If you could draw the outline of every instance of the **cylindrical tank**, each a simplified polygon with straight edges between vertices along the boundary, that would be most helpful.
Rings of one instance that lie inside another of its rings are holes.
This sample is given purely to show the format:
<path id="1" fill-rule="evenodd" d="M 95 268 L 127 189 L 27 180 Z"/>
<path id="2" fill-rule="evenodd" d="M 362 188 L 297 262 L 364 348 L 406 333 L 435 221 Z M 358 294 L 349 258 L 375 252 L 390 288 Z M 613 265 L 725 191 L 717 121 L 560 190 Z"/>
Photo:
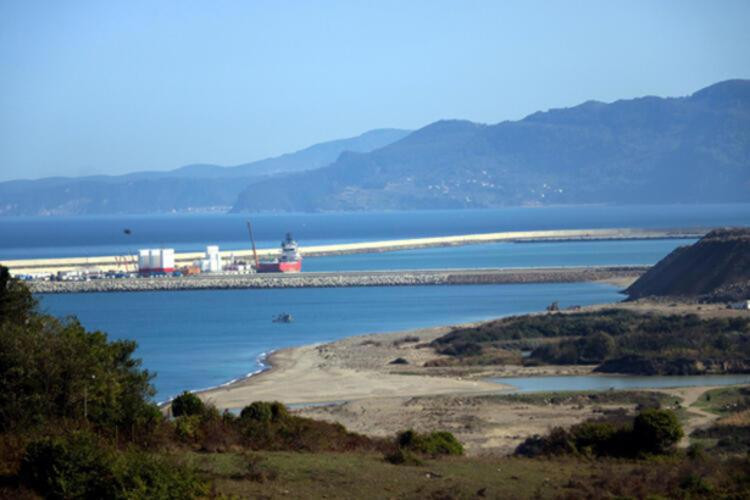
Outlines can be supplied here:
<path id="1" fill-rule="evenodd" d="M 161 268 L 167 272 L 171 272 L 175 269 L 174 249 L 169 248 L 165 248 L 160 250 L 160 260 Z"/>
<path id="2" fill-rule="evenodd" d="M 150 262 L 149 259 L 149 249 L 140 249 L 138 256 L 138 263 L 139 271 L 145 271 L 149 269 Z"/>
<path id="3" fill-rule="evenodd" d="M 159 249 L 149 249 L 149 268 L 153 270 L 160 269 L 161 267 L 161 257 Z"/>

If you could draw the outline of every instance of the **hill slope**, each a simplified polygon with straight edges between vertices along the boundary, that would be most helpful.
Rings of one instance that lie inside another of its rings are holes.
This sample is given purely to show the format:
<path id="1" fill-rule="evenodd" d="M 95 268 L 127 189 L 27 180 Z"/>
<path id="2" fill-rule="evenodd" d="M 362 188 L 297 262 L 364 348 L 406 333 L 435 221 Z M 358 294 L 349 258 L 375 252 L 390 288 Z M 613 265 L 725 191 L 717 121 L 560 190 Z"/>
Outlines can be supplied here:
<path id="1" fill-rule="evenodd" d="M 368 132 L 356 137 L 317 144 L 296 152 L 233 167 L 225 167 L 214 165 L 192 165 L 165 172 L 140 172 L 119 176 L 94 176 L 78 178 L 51 178 L 0 182 L 0 215 L 49 215 L 136 213 L 145 213 L 220 209 L 225 210 L 235 202 L 239 192 L 251 183 L 275 174 L 312 169 L 333 163 L 343 151 L 367 152 L 382 147 L 407 135 L 409 131 L 394 129 L 381 129 Z"/>
<path id="2" fill-rule="evenodd" d="M 392 144 L 366 154 L 344 154 L 330 166 L 296 176 L 294 184 L 272 179 L 252 185 L 241 194 L 233 211 L 287 210 L 292 211 L 486 207 L 570 203 L 671 203 L 736 202 L 750 200 L 750 80 L 731 80 L 714 85 L 683 98 L 646 97 L 607 104 L 591 101 L 572 108 L 535 113 L 520 121 L 486 125 L 463 121 L 438 121 Z"/>
<path id="3" fill-rule="evenodd" d="M 697 297 L 723 301 L 750 298 L 750 229 L 720 229 L 712 231 L 693 245 L 678 248 L 658 263 L 628 288 L 626 292 L 631 299 L 649 296 L 682 296 Z"/>

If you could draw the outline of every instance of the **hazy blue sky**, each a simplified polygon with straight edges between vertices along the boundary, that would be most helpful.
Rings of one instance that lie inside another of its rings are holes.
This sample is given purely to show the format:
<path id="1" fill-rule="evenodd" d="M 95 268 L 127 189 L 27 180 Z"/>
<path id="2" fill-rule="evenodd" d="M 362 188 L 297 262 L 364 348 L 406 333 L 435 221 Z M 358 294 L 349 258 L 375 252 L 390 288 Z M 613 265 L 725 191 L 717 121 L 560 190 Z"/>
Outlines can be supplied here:
<path id="1" fill-rule="evenodd" d="M 463 118 L 486 123 L 518 119 L 537 110 L 574 105 L 591 98 L 606 101 L 645 95 L 681 96 L 726 78 L 750 78 L 750 1 L 452 1 L 255 2 L 251 1 L 70 1 L 0 0 L 0 179 L 168 169 L 191 163 L 237 164 L 382 127 L 418 128 L 440 118 Z"/>

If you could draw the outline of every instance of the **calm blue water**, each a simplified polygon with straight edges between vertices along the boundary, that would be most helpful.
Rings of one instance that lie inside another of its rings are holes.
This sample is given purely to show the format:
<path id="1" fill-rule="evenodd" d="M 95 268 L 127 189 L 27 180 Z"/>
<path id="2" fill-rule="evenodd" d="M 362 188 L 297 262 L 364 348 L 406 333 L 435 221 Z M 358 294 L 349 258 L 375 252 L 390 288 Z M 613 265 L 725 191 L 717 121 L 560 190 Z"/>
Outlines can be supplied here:
<path id="1" fill-rule="evenodd" d="M 498 378 L 488 379 L 491 381 L 514 386 L 513 392 L 526 393 L 564 391 L 594 391 L 614 389 L 621 390 L 654 388 L 709 386 L 750 384 L 750 374 L 730 375 L 678 376 L 639 376 L 617 375 L 569 376 L 513 377 Z"/>
<path id="2" fill-rule="evenodd" d="M 156 372 L 159 401 L 183 391 L 218 385 L 258 369 L 260 354 L 279 348 L 331 340 L 358 334 L 441 325 L 536 311 L 558 299 L 562 306 L 619 301 L 615 287 L 602 284 L 558 284 L 356 288 L 157 292 L 53 295 L 40 297 L 43 307 L 57 316 L 77 315 L 88 329 L 106 330 L 113 338 L 135 339 L 140 345 L 137 353 L 148 369 Z M 261 246 L 275 247 L 285 231 L 292 231 L 302 245 L 535 229 L 632 227 L 651 228 L 750 225 L 750 204 L 734 205 L 518 208 L 491 210 L 325 214 L 253 215 L 255 234 Z M 181 215 L 173 216 L 45 217 L 0 218 L 0 259 L 123 254 L 142 247 L 169 246 L 181 251 L 201 249 L 207 244 L 218 244 L 225 249 L 248 248 L 244 215 Z M 305 261 L 306 271 L 425 268 L 562 266 L 654 263 L 687 240 L 507 244 L 503 243 L 309 259 Z M 273 324 L 270 319 L 281 312 L 291 312 L 297 320 L 294 324 Z"/>
<path id="3" fill-rule="evenodd" d="M 502 209 L 363 213 L 252 215 L 254 231 L 260 247 L 276 247 L 286 231 L 291 231 L 302 245 L 478 233 L 515 230 L 628 227 L 651 228 L 686 227 L 708 227 L 732 225 L 750 225 L 750 204 L 731 205 L 587 206 Z M 201 250 L 208 244 L 217 244 L 226 249 L 249 248 L 244 215 L 161 215 L 155 216 L 20 217 L 0 217 L 0 259 L 126 254 L 143 247 L 156 246 L 172 247 L 179 251 Z M 125 228 L 132 230 L 130 236 L 124 233 Z"/>
<path id="4" fill-rule="evenodd" d="M 258 356 L 278 348 L 332 340 L 358 334 L 391 331 L 472 321 L 540 310 L 557 299 L 563 307 L 615 301 L 622 299 L 613 286 L 589 283 L 559 284 L 399 287 L 201 291 L 45 295 L 40 297 L 42 308 L 58 316 L 76 315 L 88 329 L 107 331 L 111 338 L 135 339 L 139 345 L 136 355 L 143 359 L 144 367 L 158 374 L 155 383 L 160 401 L 185 390 L 215 386 L 259 369 Z M 291 324 L 272 323 L 271 319 L 280 312 L 292 313 L 296 321 Z"/>

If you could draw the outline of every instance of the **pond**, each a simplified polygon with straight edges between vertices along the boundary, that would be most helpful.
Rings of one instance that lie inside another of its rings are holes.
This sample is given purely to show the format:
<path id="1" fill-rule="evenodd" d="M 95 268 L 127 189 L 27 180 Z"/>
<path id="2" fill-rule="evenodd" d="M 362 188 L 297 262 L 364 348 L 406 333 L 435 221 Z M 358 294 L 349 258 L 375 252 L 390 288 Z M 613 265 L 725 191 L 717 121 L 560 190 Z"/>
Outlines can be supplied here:
<path id="1" fill-rule="evenodd" d="M 496 383 L 509 385 L 513 387 L 512 392 L 524 393 L 535 392 L 581 391 L 641 389 L 704 386 L 722 386 L 727 385 L 750 384 L 750 374 L 731 374 L 727 375 L 668 376 L 603 375 L 561 376 L 509 377 L 493 378 L 488 380 Z"/>

